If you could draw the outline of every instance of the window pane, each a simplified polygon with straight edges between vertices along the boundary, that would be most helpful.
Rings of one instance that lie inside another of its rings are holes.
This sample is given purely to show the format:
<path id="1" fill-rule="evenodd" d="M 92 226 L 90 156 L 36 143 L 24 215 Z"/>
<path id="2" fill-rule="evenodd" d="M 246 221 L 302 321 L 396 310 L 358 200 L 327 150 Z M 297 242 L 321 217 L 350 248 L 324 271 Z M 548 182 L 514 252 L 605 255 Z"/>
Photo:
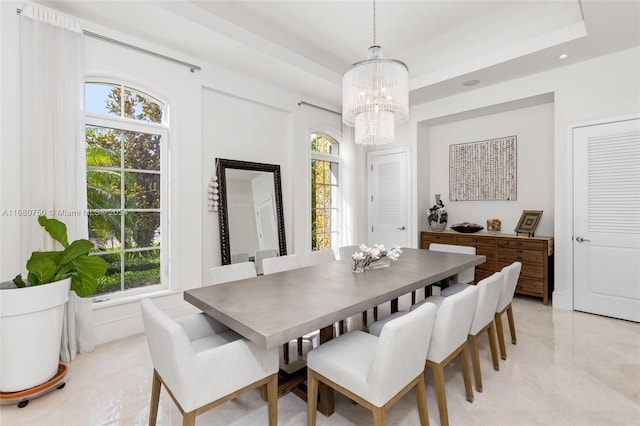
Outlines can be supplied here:
<path id="1" fill-rule="evenodd" d="M 160 171 L 160 135 L 154 134 L 135 132 L 124 132 L 124 158 L 125 168 L 134 169 Z"/>
<path id="2" fill-rule="evenodd" d="M 160 250 L 150 250 L 148 251 L 125 253 L 125 289 L 137 288 L 161 283 L 160 272 Z"/>
<path id="3" fill-rule="evenodd" d="M 89 238 L 100 250 L 112 250 L 121 248 L 120 235 L 121 237 L 121 216 L 114 214 L 102 214 L 98 212 L 91 212 L 88 218 Z"/>
<path id="4" fill-rule="evenodd" d="M 125 240 L 125 248 L 143 248 L 155 246 L 160 246 L 160 212 L 128 212 L 125 216 L 126 235 Z"/>
<path id="5" fill-rule="evenodd" d="M 121 108 L 120 103 L 120 98 L 121 90 L 120 86 L 106 83 L 85 83 L 85 110 L 88 112 L 109 115 L 120 116 L 120 112 Z"/>
<path id="6" fill-rule="evenodd" d="M 120 167 L 121 152 L 121 144 L 122 132 L 118 130 L 109 128 L 92 126 L 86 126 L 85 132 L 86 148 L 86 162 L 88 167 Z"/>
<path id="7" fill-rule="evenodd" d="M 125 208 L 130 209 L 160 209 L 160 175 L 152 173 L 125 172 Z"/>
<path id="8" fill-rule="evenodd" d="M 89 209 L 119 209 L 121 206 L 121 179 L 120 172 L 116 171 L 105 171 L 88 169 L 87 172 L 87 205 Z"/>
<path id="9" fill-rule="evenodd" d="M 162 106 L 151 98 L 144 94 L 128 88 L 131 98 L 131 107 L 130 114 L 133 119 L 147 122 L 162 123 Z"/>
<path id="10" fill-rule="evenodd" d="M 101 294 L 111 293 L 121 291 L 122 287 L 121 278 L 121 261 L 122 253 L 116 253 L 114 254 L 104 255 L 100 256 L 107 262 L 107 271 L 105 276 L 99 279 L 97 289 L 94 295 Z"/>

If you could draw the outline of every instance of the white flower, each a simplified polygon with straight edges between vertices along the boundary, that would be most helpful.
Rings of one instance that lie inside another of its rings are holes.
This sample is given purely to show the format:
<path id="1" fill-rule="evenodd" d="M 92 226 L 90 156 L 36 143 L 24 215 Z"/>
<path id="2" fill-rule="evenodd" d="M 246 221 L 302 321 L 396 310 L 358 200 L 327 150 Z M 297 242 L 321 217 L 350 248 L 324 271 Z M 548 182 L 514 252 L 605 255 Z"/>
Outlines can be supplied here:
<path id="1" fill-rule="evenodd" d="M 363 252 L 357 252 L 353 254 L 352 257 L 353 260 L 360 260 L 364 259 L 365 256 Z"/>

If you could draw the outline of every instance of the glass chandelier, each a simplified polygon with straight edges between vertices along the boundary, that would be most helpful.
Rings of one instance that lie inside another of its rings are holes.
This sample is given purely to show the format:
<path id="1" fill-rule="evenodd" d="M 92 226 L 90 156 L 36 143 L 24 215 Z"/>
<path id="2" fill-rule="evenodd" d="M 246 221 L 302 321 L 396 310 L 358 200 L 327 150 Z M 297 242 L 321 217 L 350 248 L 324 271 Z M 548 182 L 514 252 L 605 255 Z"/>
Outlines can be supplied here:
<path id="1" fill-rule="evenodd" d="M 381 47 L 376 44 L 376 9 L 374 0 L 373 5 L 373 45 L 369 49 L 369 54 L 367 60 L 353 64 L 343 76 L 343 122 L 348 125 L 355 126 L 355 143 L 365 145 L 374 145 L 391 143 L 394 141 L 395 125 L 407 121 L 409 117 L 408 86 L 408 68 L 403 62 L 392 59 L 387 59 L 382 56 Z"/>

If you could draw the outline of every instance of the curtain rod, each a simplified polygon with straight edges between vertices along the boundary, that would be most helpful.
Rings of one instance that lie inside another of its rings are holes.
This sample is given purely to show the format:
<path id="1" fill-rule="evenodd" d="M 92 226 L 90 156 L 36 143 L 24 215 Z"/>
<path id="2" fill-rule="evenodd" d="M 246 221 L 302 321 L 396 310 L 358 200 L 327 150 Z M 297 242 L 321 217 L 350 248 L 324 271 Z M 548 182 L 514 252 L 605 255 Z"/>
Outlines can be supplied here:
<path id="1" fill-rule="evenodd" d="M 200 71 L 201 67 L 197 65 L 193 64 L 159 53 L 137 46 L 124 42 L 99 34 L 89 31 L 83 29 L 83 34 L 86 36 L 91 37 L 124 47 L 137 51 L 172 62 L 188 67 L 191 73 L 194 73 L 194 71 Z M 16 13 L 20 15 L 22 11 L 21 9 L 16 9 Z"/>
<path id="2" fill-rule="evenodd" d="M 298 102 L 298 106 L 305 105 L 320 109 L 325 111 L 339 115 L 343 115 L 339 112 L 337 112 L 327 108 L 310 103 L 301 100 L 301 101 Z"/>

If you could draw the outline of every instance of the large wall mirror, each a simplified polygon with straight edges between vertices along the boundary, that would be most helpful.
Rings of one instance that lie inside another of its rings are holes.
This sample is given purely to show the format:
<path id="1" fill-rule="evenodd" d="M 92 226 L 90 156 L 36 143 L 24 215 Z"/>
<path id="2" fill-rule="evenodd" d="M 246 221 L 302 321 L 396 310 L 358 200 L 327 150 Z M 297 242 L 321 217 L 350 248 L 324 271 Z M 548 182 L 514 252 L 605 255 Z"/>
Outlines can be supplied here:
<path id="1" fill-rule="evenodd" d="M 232 263 L 232 258 L 247 256 L 252 259 L 259 250 L 275 249 L 281 256 L 286 254 L 286 246 L 280 170 L 280 165 L 249 162 L 216 158 L 216 169 L 219 185 L 219 219 L 221 254 L 221 261 L 223 265 Z"/>

